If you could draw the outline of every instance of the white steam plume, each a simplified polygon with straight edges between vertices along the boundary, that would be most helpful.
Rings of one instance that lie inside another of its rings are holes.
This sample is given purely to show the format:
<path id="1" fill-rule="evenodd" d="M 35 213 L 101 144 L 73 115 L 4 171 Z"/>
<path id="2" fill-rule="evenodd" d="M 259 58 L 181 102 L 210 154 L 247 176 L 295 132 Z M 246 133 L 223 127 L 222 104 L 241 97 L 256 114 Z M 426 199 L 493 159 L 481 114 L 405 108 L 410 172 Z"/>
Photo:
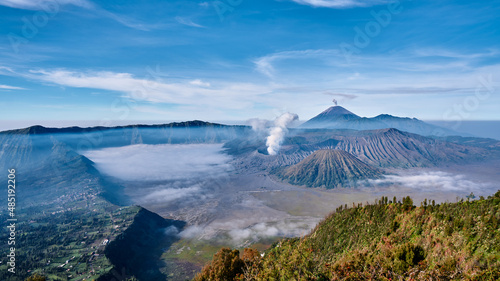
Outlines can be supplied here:
<path id="1" fill-rule="evenodd" d="M 249 119 L 247 122 L 252 128 L 252 130 L 258 133 L 264 132 L 267 128 L 270 121 L 264 119 L 254 118 L 253 119 Z"/>
<path id="2" fill-rule="evenodd" d="M 287 126 L 292 122 L 298 119 L 298 116 L 299 115 L 287 112 L 276 118 L 274 122 L 274 127 L 271 128 L 269 132 L 270 134 L 267 138 L 266 142 L 267 148 L 269 155 L 276 155 L 278 152 L 286 134 L 288 131 Z"/>

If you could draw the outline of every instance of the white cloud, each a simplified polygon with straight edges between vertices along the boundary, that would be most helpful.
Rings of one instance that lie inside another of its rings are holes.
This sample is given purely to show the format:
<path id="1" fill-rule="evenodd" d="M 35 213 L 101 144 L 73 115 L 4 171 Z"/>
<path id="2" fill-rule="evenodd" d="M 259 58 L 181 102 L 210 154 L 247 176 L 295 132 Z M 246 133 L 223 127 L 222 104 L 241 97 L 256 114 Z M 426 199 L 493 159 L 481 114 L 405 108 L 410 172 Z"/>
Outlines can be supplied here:
<path id="1" fill-rule="evenodd" d="M 108 148 L 81 152 L 87 157 L 96 163 L 98 169 L 105 174 L 127 181 L 151 181 L 174 180 L 200 178 L 210 178 L 212 174 L 216 176 L 223 174 L 232 167 L 227 162 L 231 159 L 228 155 L 221 153 L 222 149 L 221 145 L 201 144 L 177 145 L 150 145 L 141 144 L 114 148 Z"/>
<path id="2" fill-rule="evenodd" d="M 406 94 L 465 93 L 472 93 L 477 87 L 479 77 L 488 77 L 493 73 L 497 73 L 500 69 L 500 64 L 489 64 L 477 65 L 478 60 L 486 60 L 493 57 L 497 57 L 499 52 L 492 50 L 482 53 L 462 53 L 453 51 L 424 49 L 420 50 L 408 50 L 389 55 L 356 55 L 348 62 L 340 50 L 336 49 L 310 49 L 272 53 L 254 60 L 255 69 L 279 83 L 283 81 L 293 81 L 304 86 L 311 82 L 327 91 L 339 91 L 348 94 L 384 94 L 391 93 Z M 302 72 L 303 67 L 307 65 L 307 73 Z"/>
<path id="3" fill-rule="evenodd" d="M 13 86 L 5 85 L 1 85 L 0 83 L 0 89 L 11 90 L 25 90 L 25 88 Z"/>
<path id="4" fill-rule="evenodd" d="M 198 79 L 188 82 L 180 81 L 169 83 L 159 80 L 154 80 L 135 78 L 131 73 L 99 72 L 76 72 L 64 70 L 40 70 L 31 72 L 30 78 L 50 82 L 59 85 L 80 88 L 87 88 L 114 91 L 124 93 L 126 97 L 138 101 L 146 101 L 156 103 L 167 103 L 193 105 L 215 106 L 218 108 L 241 109 L 250 106 L 256 96 L 270 91 L 269 86 L 258 85 L 247 83 L 238 83 L 222 84 L 215 87 L 208 83 Z"/>
<path id="5" fill-rule="evenodd" d="M 246 228 L 235 228 L 228 231 L 228 234 L 232 240 L 233 243 L 238 244 L 242 243 L 248 240 L 253 242 L 258 241 L 264 238 L 283 237 L 298 237 L 303 236 L 309 233 L 312 228 L 313 230 L 319 219 L 304 218 L 301 220 L 288 220 L 264 222 L 256 224 Z"/>
<path id="6" fill-rule="evenodd" d="M 169 202 L 174 201 L 178 199 L 196 194 L 201 190 L 199 186 L 195 186 L 183 188 L 170 188 L 166 185 L 160 185 L 155 187 L 157 189 L 142 196 L 137 199 L 137 203 L 142 204 L 165 204 Z"/>
<path id="7" fill-rule="evenodd" d="M 57 13 L 61 10 L 61 6 L 66 5 L 71 5 L 86 9 L 91 10 L 94 15 L 100 16 L 105 18 L 109 18 L 127 27 L 144 31 L 165 27 L 161 24 L 146 24 L 134 19 L 105 10 L 92 2 L 87 0 L 0 0 L 0 5 L 18 9 L 33 10 L 45 11 L 52 14 Z"/>
<path id="8" fill-rule="evenodd" d="M 486 52 L 470 53 L 461 53 L 454 51 L 445 49 L 433 48 L 423 48 L 414 50 L 415 56 L 420 57 L 445 57 L 455 59 L 468 59 L 466 60 L 474 59 L 489 58 L 497 56 L 499 53 L 499 51 L 495 49 L 491 49 Z"/>
<path id="9" fill-rule="evenodd" d="M 353 79 L 352 68 L 357 70 L 354 74 L 354 78 L 359 78 L 361 69 L 367 72 L 375 71 L 383 73 L 400 72 L 411 72 L 412 75 L 418 72 L 427 72 L 431 71 L 448 73 L 451 72 L 470 71 L 481 68 L 475 65 L 478 60 L 496 58 L 500 52 L 496 50 L 492 50 L 482 53 L 461 53 L 450 50 L 436 49 L 428 49 L 423 49 L 407 50 L 389 55 L 354 55 L 347 60 L 342 52 L 338 49 L 312 49 L 278 52 L 269 54 L 258 58 L 254 60 L 256 70 L 270 77 L 278 77 L 280 70 L 286 70 L 288 67 L 279 68 L 280 62 L 281 64 L 300 60 L 301 66 L 308 65 L 308 70 L 311 71 L 323 67 L 339 73 L 346 73 L 345 79 Z M 442 60 L 429 60 L 429 57 L 439 58 Z M 312 64 L 313 61 L 317 63 Z"/>
<path id="10" fill-rule="evenodd" d="M 119 94 L 129 102 L 133 118 L 141 119 L 148 118 L 152 119 L 169 117 L 176 120 L 195 118 L 213 120 L 246 119 L 253 116 L 271 119 L 286 111 L 295 112 L 306 119 L 313 116 L 330 104 L 330 100 L 323 93 L 340 93 L 350 96 L 357 96 L 356 104 L 359 108 L 351 108 L 368 116 L 383 113 L 404 115 L 408 113 L 398 109 L 412 102 L 422 102 L 420 95 L 435 96 L 433 110 L 416 112 L 410 116 L 422 119 L 441 119 L 443 114 L 455 103 L 460 103 L 468 96 L 472 96 L 479 86 L 485 91 L 481 81 L 488 80 L 487 89 L 497 93 L 500 86 L 495 78 L 490 74 L 500 73 L 500 64 L 495 64 L 495 60 L 489 60 L 496 52 L 473 53 L 425 49 L 421 50 L 408 50 L 388 55 L 361 55 L 354 57 L 349 64 L 338 49 L 307 49 L 272 53 L 254 60 L 255 70 L 271 78 L 266 83 L 250 82 L 240 82 L 228 79 L 209 80 L 204 77 L 194 77 L 190 79 L 170 79 L 167 75 L 154 78 L 141 78 L 130 73 L 102 71 L 76 71 L 64 69 L 45 69 L 34 71 L 30 74 L 17 73 L 5 68 L 0 67 L 0 73 L 48 82 L 62 86 L 112 91 Z M 382 99 L 391 98 L 395 94 L 406 94 L 404 104 L 385 108 L 375 108 L 367 105 Z M 491 119 L 492 111 L 478 110 L 474 118 Z M 491 93 L 487 106 L 498 100 L 498 95 Z M 482 66 L 476 66 L 477 59 L 491 62 Z M 176 104 L 175 108 L 162 108 L 162 104 Z M 432 53 L 440 57 L 431 59 Z M 145 104 L 143 102 L 156 103 L 157 105 Z"/>
<path id="11" fill-rule="evenodd" d="M 179 233 L 180 237 L 191 239 L 210 239 L 227 237 L 232 244 L 236 247 L 240 247 L 244 244 L 260 241 L 267 238 L 300 237 L 308 234 L 317 224 L 322 219 L 309 217 L 305 217 L 283 218 L 279 220 L 275 218 L 257 217 L 253 217 L 250 214 L 247 219 L 233 217 L 223 222 L 215 222 L 204 226 L 194 225 L 188 227 Z M 260 222 L 247 225 L 248 222 L 256 220 Z"/>
<path id="12" fill-rule="evenodd" d="M 198 79 L 194 80 L 193 80 L 189 82 L 191 85 L 200 86 L 206 87 L 210 87 L 211 84 L 207 82 L 203 82 L 202 80 Z"/>
<path id="13" fill-rule="evenodd" d="M 389 1 L 391 0 L 369 0 L 371 1 L 363 0 L 291 0 L 299 4 L 312 6 L 315 7 L 339 8 L 367 7 L 395 2 L 395 0 Z"/>
<path id="14" fill-rule="evenodd" d="M 60 5 L 68 5 L 68 4 L 80 7 L 87 8 L 91 8 L 95 6 L 91 2 L 84 0 L 0 0 L 0 5 L 9 7 L 14 8 L 32 10 L 42 10 L 47 9 L 51 11 L 58 10 Z"/>
<path id="15" fill-rule="evenodd" d="M 378 185 L 396 184 L 420 190 L 426 190 L 459 191 L 466 191 L 464 192 L 480 190 L 488 186 L 487 184 L 480 183 L 469 180 L 463 175 L 457 174 L 453 174 L 440 171 L 432 171 L 430 172 L 425 172 L 417 174 L 389 175 L 382 179 L 373 180 L 369 180 L 370 183 Z"/>
<path id="16" fill-rule="evenodd" d="M 183 238 L 188 239 L 190 239 L 195 238 L 200 236 L 204 232 L 204 228 L 200 226 L 196 225 L 193 225 L 186 228 L 178 234 Z"/>
<path id="17" fill-rule="evenodd" d="M 271 54 L 258 58 L 254 62 L 257 70 L 267 76 L 273 78 L 275 73 L 275 69 L 274 64 L 282 61 L 296 59 L 318 59 L 325 60 L 332 56 L 339 56 L 339 51 L 331 49 L 330 50 L 318 49 L 316 50 L 310 49 L 306 50 L 302 50 L 290 51 L 279 52 Z"/>

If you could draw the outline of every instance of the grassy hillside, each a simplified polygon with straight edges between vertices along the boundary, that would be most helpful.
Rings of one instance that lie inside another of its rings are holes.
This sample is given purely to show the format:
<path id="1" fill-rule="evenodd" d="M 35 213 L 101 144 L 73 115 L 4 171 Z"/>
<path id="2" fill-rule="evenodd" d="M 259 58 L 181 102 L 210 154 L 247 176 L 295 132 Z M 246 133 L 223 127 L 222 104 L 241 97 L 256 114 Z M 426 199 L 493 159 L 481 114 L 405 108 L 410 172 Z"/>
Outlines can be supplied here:
<path id="1" fill-rule="evenodd" d="M 445 203 L 438 205 L 426 201 L 419 207 L 415 207 L 409 197 L 403 198 L 402 202 L 383 198 L 373 205 L 344 207 L 339 208 L 322 222 L 306 237 L 282 240 L 265 252 L 263 258 L 258 252 L 246 249 L 242 255 L 236 250 L 222 249 L 194 280 L 206 280 L 500 280 L 500 231 L 499 227 L 500 211 L 500 191 L 493 196 L 473 201 L 465 200 L 455 203 Z"/>

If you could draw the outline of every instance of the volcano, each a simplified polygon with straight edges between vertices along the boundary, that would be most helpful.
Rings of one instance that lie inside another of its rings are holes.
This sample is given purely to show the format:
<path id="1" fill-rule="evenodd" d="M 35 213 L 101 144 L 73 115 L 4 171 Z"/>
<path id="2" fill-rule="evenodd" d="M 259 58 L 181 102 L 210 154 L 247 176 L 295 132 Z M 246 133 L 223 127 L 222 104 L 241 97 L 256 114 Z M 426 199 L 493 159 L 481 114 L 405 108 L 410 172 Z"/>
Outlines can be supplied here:
<path id="1" fill-rule="evenodd" d="M 394 128 L 403 131 L 417 134 L 425 136 L 470 136 L 468 135 L 459 133 L 452 130 L 429 124 L 416 118 L 399 117 L 386 114 L 382 114 L 372 118 L 362 117 L 355 114 L 341 106 L 332 106 L 301 125 L 300 128 L 313 129 L 340 129 L 363 130 L 373 130 Z"/>
<path id="2" fill-rule="evenodd" d="M 341 106 L 332 106 L 306 122 L 300 126 L 306 128 L 318 128 L 327 127 L 335 124 L 336 123 L 352 120 L 360 119 L 361 117 L 355 114 Z"/>
<path id="3" fill-rule="evenodd" d="M 357 181 L 367 179 L 379 178 L 382 174 L 380 170 L 363 162 L 351 154 L 342 150 L 323 149 L 315 152 L 304 159 L 300 162 L 279 172 L 279 176 L 286 181 L 295 185 L 304 185 L 310 187 L 322 187 L 329 188 L 354 186 Z"/>

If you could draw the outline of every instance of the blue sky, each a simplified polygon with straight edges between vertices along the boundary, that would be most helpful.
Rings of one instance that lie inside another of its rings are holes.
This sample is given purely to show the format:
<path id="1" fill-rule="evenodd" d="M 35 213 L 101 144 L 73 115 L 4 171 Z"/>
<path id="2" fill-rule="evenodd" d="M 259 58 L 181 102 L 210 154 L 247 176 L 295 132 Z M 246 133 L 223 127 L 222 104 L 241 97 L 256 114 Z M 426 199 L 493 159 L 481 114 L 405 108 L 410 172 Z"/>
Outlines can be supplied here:
<path id="1" fill-rule="evenodd" d="M 0 0 L 0 118 L 4 124 L 39 123 L 50 120 L 91 120 L 97 124 L 136 122 L 140 120 L 245 120 L 256 117 L 273 118 L 286 111 L 297 113 L 301 120 L 307 120 L 331 105 L 333 97 L 343 106 L 362 116 L 373 116 L 383 113 L 431 120 L 499 120 L 500 90 L 500 1 L 295 0 L 147 1 L 32 0 Z"/>

